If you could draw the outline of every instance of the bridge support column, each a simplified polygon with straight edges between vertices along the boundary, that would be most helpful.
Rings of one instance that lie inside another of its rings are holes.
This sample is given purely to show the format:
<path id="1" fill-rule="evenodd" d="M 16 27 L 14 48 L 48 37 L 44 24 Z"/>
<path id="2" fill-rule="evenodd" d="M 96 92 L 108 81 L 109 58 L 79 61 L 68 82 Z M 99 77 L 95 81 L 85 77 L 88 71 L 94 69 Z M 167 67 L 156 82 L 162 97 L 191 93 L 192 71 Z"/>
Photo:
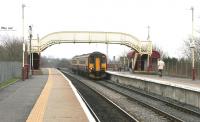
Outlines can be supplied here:
<path id="1" fill-rule="evenodd" d="M 150 57 L 148 53 L 147 58 L 147 72 L 149 72 L 149 63 L 150 65 L 149 61 L 151 61 L 149 59 Z"/>
<path id="2" fill-rule="evenodd" d="M 135 53 L 134 57 L 132 59 L 132 72 L 134 72 L 136 61 L 137 61 L 138 53 Z"/>
<path id="3" fill-rule="evenodd" d="M 132 72 L 134 72 L 134 60 L 135 59 L 131 58 L 132 62 L 131 60 L 132 64 L 132 68 L 131 66 L 132 69 Z"/>
<path id="4" fill-rule="evenodd" d="M 127 58 L 128 60 L 128 70 L 130 69 L 130 65 L 129 62 L 130 64 L 129 58 Z"/>

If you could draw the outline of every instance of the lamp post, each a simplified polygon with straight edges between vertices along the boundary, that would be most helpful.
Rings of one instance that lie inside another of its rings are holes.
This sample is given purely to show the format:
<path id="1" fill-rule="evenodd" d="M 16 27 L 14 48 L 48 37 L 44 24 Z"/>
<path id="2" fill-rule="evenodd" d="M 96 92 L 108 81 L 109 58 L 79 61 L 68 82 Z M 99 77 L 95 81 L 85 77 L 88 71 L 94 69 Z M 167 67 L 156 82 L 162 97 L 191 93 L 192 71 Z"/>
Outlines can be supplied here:
<path id="1" fill-rule="evenodd" d="M 24 8 L 26 7 L 25 4 L 22 4 L 22 33 L 23 43 L 24 41 Z"/>
<path id="2" fill-rule="evenodd" d="M 32 33 L 32 26 L 29 26 L 29 33 L 30 45 L 29 44 L 30 48 L 29 51 L 30 49 L 30 55 L 29 53 L 30 60 L 29 58 L 30 62 L 30 65 L 29 63 L 30 69 L 29 68 L 30 73 L 30 77 L 32 75 L 31 71 L 32 65 L 31 67 L 32 63 L 32 57 L 31 53 L 32 55 L 31 47 Z"/>
<path id="3" fill-rule="evenodd" d="M 194 7 L 191 7 L 192 15 L 192 39 L 190 43 L 190 47 L 192 52 L 192 80 L 195 80 L 195 75 L 194 62 L 195 61 L 194 54 L 195 45 L 194 38 Z"/>
<path id="4" fill-rule="evenodd" d="M 23 48 L 23 56 L 22 61 L 23 59 L 22 64 L 23 69 L 24 67 L 24 55 L 25 49 L 24 36 L 24 8 L 26 7 L 25 4 L 22 4 L 22 34 Z"/>

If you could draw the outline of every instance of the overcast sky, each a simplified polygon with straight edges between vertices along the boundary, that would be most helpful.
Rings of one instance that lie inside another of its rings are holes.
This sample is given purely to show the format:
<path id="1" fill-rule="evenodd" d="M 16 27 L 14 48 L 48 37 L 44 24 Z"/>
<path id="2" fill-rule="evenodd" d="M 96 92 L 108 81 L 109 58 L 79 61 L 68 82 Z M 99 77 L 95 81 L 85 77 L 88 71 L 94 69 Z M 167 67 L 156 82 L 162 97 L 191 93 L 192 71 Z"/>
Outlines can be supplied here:
<path id="1" fill-rule="evenodd" d="M 27 35 L 28 25 L 33 25 L 33 33 L 35 37 L 39 33 L 40 38 L 50 33 L 60 31 L 102 31 L 121 32 L 128 33 L 142 40 L 147 40 L 147 26 L 151 26 L 150 33 L 150 38 L 152 42 L 162 48 L 171 56 L 177 57 L 181 56 L 181 49 L 183 46 L 183 40 L 186 40 L 191 33 L 191 6 L 194 6 L 195 19 L 195 29 L 200 30 L 200 0 L 22 0 L 2 0 L 0 3 L 0 26 L 13 26 L 16 31 L 14 32 L 8 32 L 0 31 L 0 34 L 7 34 L 12 35 L 12 34 L 20 36 L 22 35 L 22 3 L 26 4 L 25 11 L 25 38 Z M 51 47 L 45 50 L 42 55 L 59 58 L 70 58 L 75 55 L 95 51 L 100 51 L 106 54 L 106 45 L 88 44 L 59 44 Z M 109 45 L 109 54 L 110 58 L 123 54 L 124 49 L 126 53 L 129 49 L 119 45 Z"/>

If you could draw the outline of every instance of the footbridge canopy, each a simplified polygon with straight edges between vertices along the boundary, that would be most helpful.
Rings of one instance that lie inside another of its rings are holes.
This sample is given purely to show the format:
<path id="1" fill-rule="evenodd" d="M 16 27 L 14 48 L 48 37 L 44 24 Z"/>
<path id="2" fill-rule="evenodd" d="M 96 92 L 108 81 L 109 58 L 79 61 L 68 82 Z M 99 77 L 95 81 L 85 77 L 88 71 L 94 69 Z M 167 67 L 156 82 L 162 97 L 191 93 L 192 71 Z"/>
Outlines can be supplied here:
<path id="1" fill-rule="evenodd" d="M 63 31 L 61 32 L 57 32 L 51 33 L 47 35 L 40 39 L 36 40 L 32 40 L 32 43 L 31 52 L 39 53 L 43 51 L 47 48 L 55 44 L 66 43 L 97 43 L 114 44 L 118 44 L 127 46 L 143 54 L 151 54 L 152 52 L 152 42 L 150 41 L 141 41 L 135 37 L 129 34 L 118 32 L 95 32 L 77 31 Z"/>

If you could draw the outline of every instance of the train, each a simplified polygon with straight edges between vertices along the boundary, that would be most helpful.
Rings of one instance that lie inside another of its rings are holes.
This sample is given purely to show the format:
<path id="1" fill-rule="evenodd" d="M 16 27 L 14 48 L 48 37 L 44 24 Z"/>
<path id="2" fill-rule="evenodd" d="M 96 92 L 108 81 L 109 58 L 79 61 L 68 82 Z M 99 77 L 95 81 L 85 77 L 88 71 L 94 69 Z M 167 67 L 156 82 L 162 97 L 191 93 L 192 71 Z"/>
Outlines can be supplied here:
<path id="1" fill-rule="evenodd" d="M 97 79 L 102 79 L 106 77 L 107 63 L 107 59 L 106 55 L 100 52 L 91 52 L 93 53 L 86 54 L 75 56 L 72 58 L 71 63 L 71 68 L 74 73 L 76 73 L 85 75 L 90 78 Z"/>

